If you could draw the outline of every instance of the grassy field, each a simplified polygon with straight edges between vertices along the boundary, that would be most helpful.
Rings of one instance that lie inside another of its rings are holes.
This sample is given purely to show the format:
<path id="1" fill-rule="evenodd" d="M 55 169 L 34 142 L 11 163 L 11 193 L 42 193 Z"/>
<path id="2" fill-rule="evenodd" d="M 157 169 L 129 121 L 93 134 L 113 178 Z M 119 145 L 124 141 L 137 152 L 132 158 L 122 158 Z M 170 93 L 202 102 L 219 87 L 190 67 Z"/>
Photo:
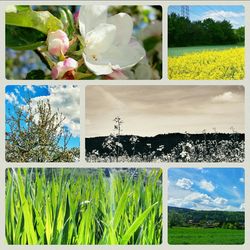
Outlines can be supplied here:
<path id="1" fill-rule="evenodd" d="M 184 47 L 180 47 L 168 48 L 168 56 L 173 57 L 177 56 L 181 56 L 185 54 L 196 52 L 212 50 L 216 50 L 218 51 L 233 48 L 241 48 L 245 46 L 240 44 L 238 45 L 225 45 L 201 46 Z"/>
<path id="2" fill-rule="evenodd" d="M 168 233 L 168 243 L 171 244 L 222 244 L 220 245 L 226 244 L 224 245 L 231 244 L 244 244 L 244 230 L 225 229 L 219 228 L 169 228 Z"/>
<path id="3" fill-rule="evenodd" d="M 112 170 L 105 174 L 104 170 L 100 169 L 22 169 L 6 170 L 6 203 L 5 226 L 6 240 L 8 244 L 27 245 L 103 245 L 110 244 L 115 245 L 119 244 L 124 245 L 144 245 L 161 244 L 162 240 L 162 173 L 160 169 L 146 170 L 142 169 L 132 172 L 128 170 Z"/>

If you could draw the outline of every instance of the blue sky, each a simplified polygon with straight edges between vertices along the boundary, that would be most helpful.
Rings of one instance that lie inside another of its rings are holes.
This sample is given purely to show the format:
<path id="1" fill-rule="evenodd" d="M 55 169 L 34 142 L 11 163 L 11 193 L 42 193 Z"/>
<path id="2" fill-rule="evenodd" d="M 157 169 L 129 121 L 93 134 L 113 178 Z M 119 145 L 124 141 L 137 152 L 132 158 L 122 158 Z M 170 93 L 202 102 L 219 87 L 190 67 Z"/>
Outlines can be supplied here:
<path id="1" fill-rule="evenodd" d="M 168 172 L 168 205 L 199 210 L 212 210 L 235 211 L 244 211 L 245 207 L 244 198 L 244 169 L 240 168 L 171 168 Z"/>
<path id="2" fill-rule="evenodd" d="M 32 101 L 33 106 L 35 107 L 36 103 L 41 100 L 49 100 L 52 108 L 52 112 L 56 112 L 58 111 L 63 114 L 64 117 L 63 126 L 67 127 L 72 134 L 72 138 L 69 142 L 68 146 L 69 148 L 76 147 L 80 147 L 80 91 L 78 87 L 74 86 L 51 86 L 43 85 L 45 86 L 25 85 L 10 85 L 6 87 L 5 96 L 6 112 L 6 116 L 13 112 L 13 107 L 16 105 L 21 106 L 25 106 L 25 98 L 30 97 Z M 6 132 L 9 128 L 6 124 Z"/>
<path id="3" fill-rule="evenodd" d="M 202 20 L 207 18 L 211 18 L 215 20 L 216 21 L 223 21 L 224 19 L 230 22 L 233 26 L 233 28 L 237 28 L 243 26 L 245 26 L 245 14 L 244 7 L 242 6 L 229 6 L 209 5 L 189 5 L 190 19 L 192 21 Z M 168 12 L 170 13 L 175 12 L 173 13 L 181 14 L 181 5 L 177 5 L 173 6 L 170 6 Z"/>

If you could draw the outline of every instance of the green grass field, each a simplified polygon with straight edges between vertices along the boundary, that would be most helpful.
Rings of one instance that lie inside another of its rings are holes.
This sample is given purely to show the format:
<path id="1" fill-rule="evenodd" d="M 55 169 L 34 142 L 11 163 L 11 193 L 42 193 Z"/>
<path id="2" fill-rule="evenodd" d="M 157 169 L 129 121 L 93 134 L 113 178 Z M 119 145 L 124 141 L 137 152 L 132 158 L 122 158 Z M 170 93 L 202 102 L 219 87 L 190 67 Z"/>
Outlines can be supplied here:
<path id="1" fill-rule="evenodd" d="M 168 243 L 171 244 L 218 244 L 222 245 L 237 244 L 244 244 L 244 230 L 225 229 L 219 228 L 183 228 L 179 227 L 177 228 L 169 228 L 168 233 Z"/>
<path id="2" fill-rule="evenodd" d="M 147 170 L 139 169 L 136 173 L 128 170 L 110 170 L 107 175 L 103 169 L 64 169 L 58 169 L 39 168 L 33 169 L 7 169 L 6 174 L 6 210 L 5 230 L 7 243 L 11 245 L 116 245 L 157 245 L 162 243 L 162 171 L 158 169 Z"/>
<path id="3" fill-rule="evenodd" d="M 233 48 L 239 48 L 244 47 L 244 45 L 238 44 L 234 45 L 224 45 L 206 46 L 200 46 L 184 47 L 180 47 L 168 48 L 168 56 L 172 57 L 177 56 L 179 56 L 190 53 L 202 51 L 215 50 L 223 50 Z"/>

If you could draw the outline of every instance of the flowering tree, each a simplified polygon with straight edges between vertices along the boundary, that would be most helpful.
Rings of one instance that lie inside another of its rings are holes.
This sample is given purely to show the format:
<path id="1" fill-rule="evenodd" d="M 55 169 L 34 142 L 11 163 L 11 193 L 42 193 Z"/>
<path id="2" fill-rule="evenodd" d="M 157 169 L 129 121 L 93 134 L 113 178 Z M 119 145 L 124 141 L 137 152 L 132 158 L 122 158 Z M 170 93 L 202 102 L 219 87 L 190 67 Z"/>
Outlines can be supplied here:
<path id="1" fill-rule="evenodd" d="M 7 129 L 6 136 L 6 160 L 10 162 L 72 162 L 79 158 L 80 154 L 79 148 L 68 149 L 67 146 L 71 138 L 71 133 L 62 124 L 64 118 L 62 114 L 58 112 L 53 112 L 49 101 L 40 101 L 34 106 L 31 99 L 27 98 L 26 105 L 20 107 L 17 104 L 14 108 L 14 111 L 7 113 L 6 120 Z"/>
<path id="2" fill-rule="evenodd" d="M 40 10 L 38 6 L 32 8 L 28 6 L 11 6 L 6 9 L 6 47 L 16 51 L 34 51 L 42 62 L 43 67 L 37 67 L 26 74 L 25 79 L 62 79 L 67 80 L 74 79 L 78 80 L 83 79 L 160 79 L 162 74 L 161 52 L 162 31 L 161 22 L 161 9 L 150 7 L 152 9 L 144 8 L 143 6 L 129 7 L 111 7 L 99 5 L 86 5 L 79 7 L 74 6 L 62 7 L 54 7 L 53 11 L 44 10 Z M 9 78 L 13 77 L 10 68 L 17 63 L 11 63 L 9 59 L 11 57 L 7 52 L 7 69 L 6 73 Z M 138 16 L 143 15 L 144 20 Z M 47 69 L 43 69 L 45 64 Z"/>

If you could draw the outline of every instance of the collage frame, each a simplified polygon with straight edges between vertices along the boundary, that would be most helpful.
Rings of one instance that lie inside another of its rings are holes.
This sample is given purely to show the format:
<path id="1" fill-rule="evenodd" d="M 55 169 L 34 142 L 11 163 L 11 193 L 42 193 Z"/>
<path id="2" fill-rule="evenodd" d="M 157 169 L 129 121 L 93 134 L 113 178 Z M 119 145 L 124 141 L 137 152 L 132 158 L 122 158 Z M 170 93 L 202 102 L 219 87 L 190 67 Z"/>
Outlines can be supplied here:
<path id="1" fill-rule="evenodd" d="M 163 54 L 162 76 L 162 80 L 116 80 L 112 81 L 104 80 L 97 80 L 75 81 L 69 83 L 79 86 L 80 90 L 80 161 L 71 163 L 16 163 L 6 162 L 5 157 L 5 88 L 9 85 L 60 85 L 64 85 L 68 82 L 61 80 L 56 81 L 50 80 L 7 80 L 5 77 L 5 60 L 0 61 L 1 74 L 0 79 L 2 83 L 0 87 L 0 144 L 2 149 L 0 152 L 0 157 L 2 164 L 0 175 L 1 190 L 0 199 L 0 210 L 5 211 L 5 170 L 9 168 L 39 168 L 46 165 L 46 168 L 93 168 L 97 169 L 106 167 L 111 168 L 137 168 L 141 169 L 148 168 L 161 168 L 163 172 L 162 176 L 163 196 L 163 237 L 161 245 L 129 245 L 132 249 L 157 249 L 161 250 L 166 249 L 205 249 L 236 249 L 249 249 L 250 245 L 249 231 L 250 225 L 250 197 L 248 194 L 248 190 L 250 174 L 249 168 L 250 154 L 250 111 L 249 113 L 250 89 L 248 83 L 250 79 L 250 48 L 249 40 L 250 36 L 250 2 L 243 0 L 240 1 L 232 0 L 217 1 L 213 0 L 191 0 L 186 1 L 176 0 L 168 1 L 164 0 L 156 1 L 136 1 L 124 0 L 114 1 L 105 1 L 105 5 L 158 5 L 162 6 L 162 30 L 163 34 L 162 43 L 162 56 Z M 160 85 L 169 86 L 208 85 L 213 86 L 220 85 L 231 86 L 235 85 L 244 87 L 245 91 L 245 158 L 244 162 L 238 163 L 210 163 L 206 162 L 184 163 L 177 162 L 167 163 L 163 162 L 159 163 L 146 162 L 138 163 L 123 163 L 119 162 L 105 163 L 89 163 L 85 161 L 85 140 L 86 102 L 85 104 L 86 88 L 91 85 L 98 85 L 102 86 L 109 85 L 126 85 L 130 86 L 135 85 L 143 86 Z M 182 168 L 183 166 L 187 169 L 192 168 L 243 168 L 245 172 L 245 243 L 241 245 L 169 245 L 168 240 L 168 170 L 171 168 Z M 167 10 L 170 5 L 182 5 L 187 3 L 190 5 L 243 5 L 245 8 L 245 79 L 241 80 L 169 80 L 167 76 L 168 59 L 167 48 L 168 39 L 167 32 Z M 7 245 L 5 238 L 5 213 L 0 213 L 0 222 L 1 226 L 0 233 L 0 249 L 44 249 L 45 247 L 49 249 L 81 249 L 84 247 L 86 249 L 127 249 L 128 245 L 63 245 L 58 246 L 52 245 L 41 246 L 35 245 L 31 246 L 15 245 Z M 102 3 L 102 0 L 97 1 L 90 1 L 22 1 L 23 4 L 46 5 L 74 5 L 87 4 Z M 4 44 L 5 38 L 5 7 L 11 3 L 9 1 L 0 1 L 0 16 L 1 20 L 0 25 L 2 46 L 0 48 L 0 53 L 5 59 L 5 48 Z M 13 4 L 20 4 L 20 1 L 11 1 Z"/>

